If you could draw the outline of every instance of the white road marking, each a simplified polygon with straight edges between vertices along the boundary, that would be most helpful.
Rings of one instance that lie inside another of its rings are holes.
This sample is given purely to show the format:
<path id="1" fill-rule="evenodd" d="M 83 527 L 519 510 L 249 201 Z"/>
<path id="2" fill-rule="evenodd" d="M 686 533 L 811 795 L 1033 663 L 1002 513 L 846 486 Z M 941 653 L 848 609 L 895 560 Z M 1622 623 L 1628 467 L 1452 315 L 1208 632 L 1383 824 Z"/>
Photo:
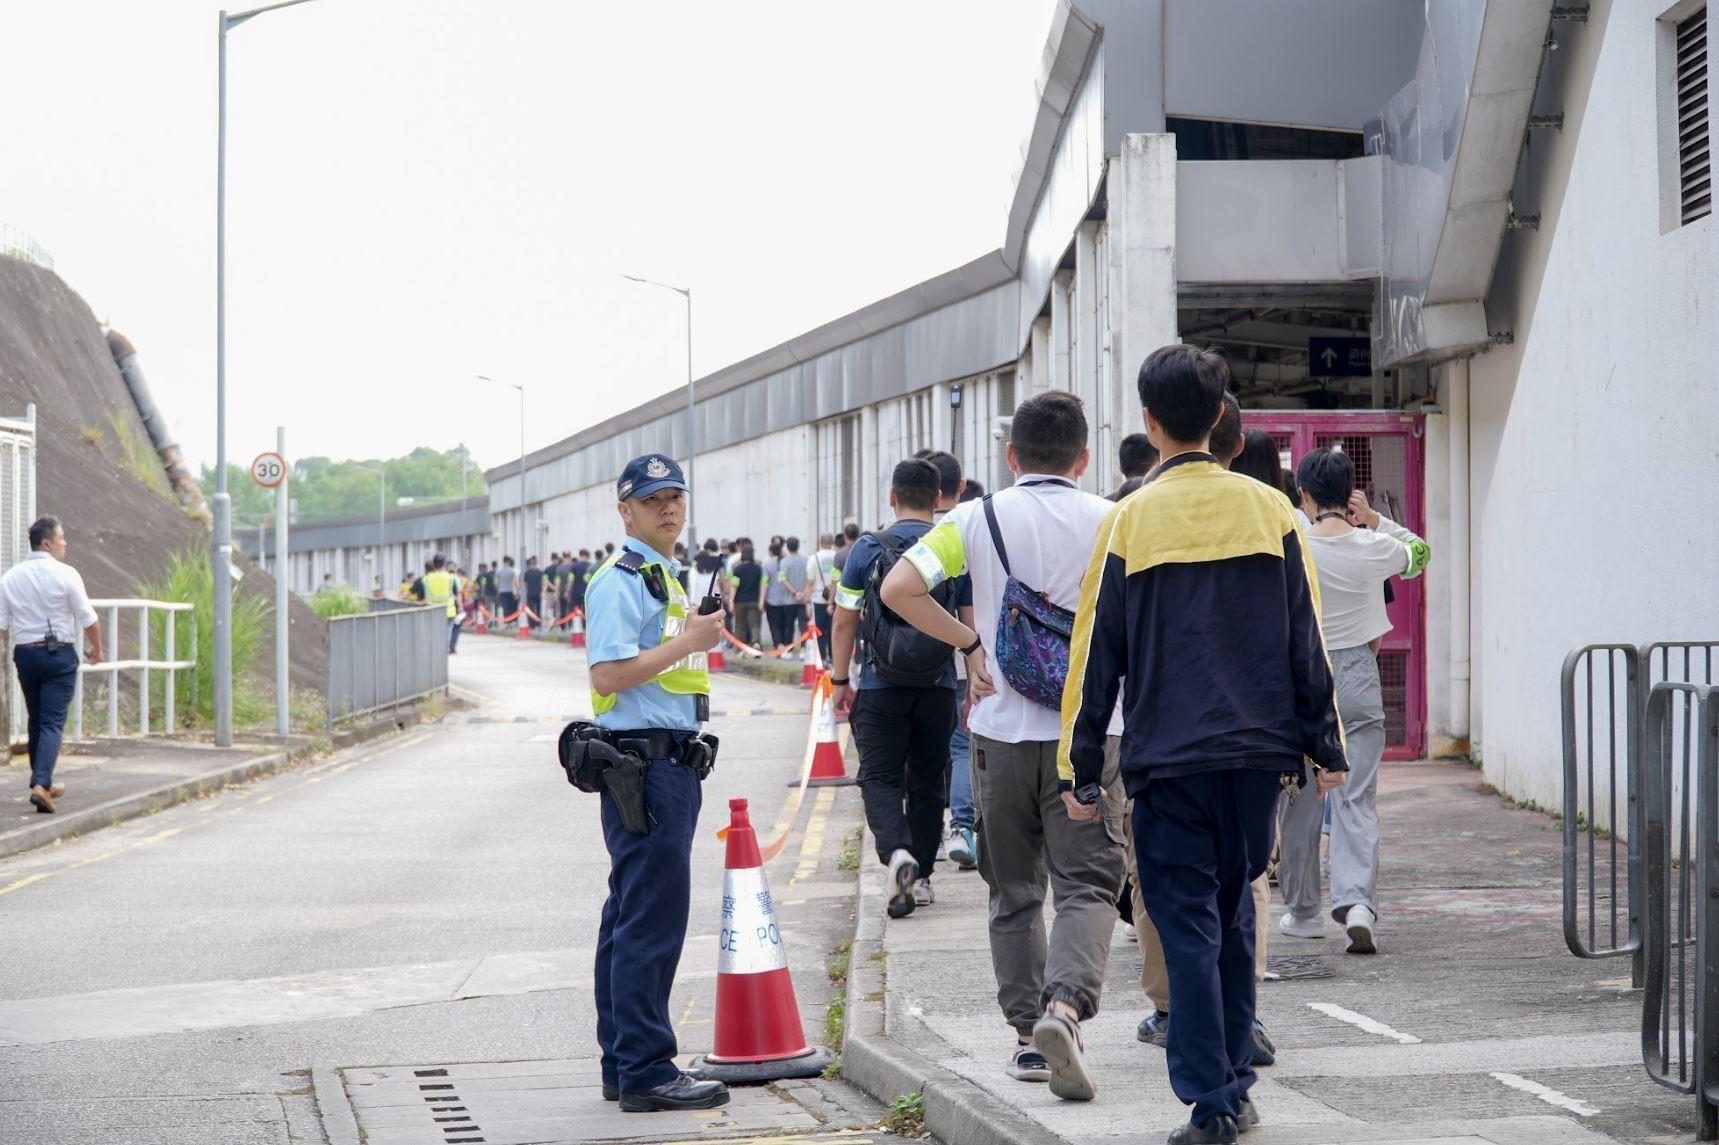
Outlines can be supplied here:
<path id="1" fill-rule="evenodd" d="M 1332 1003 L 1308 1003 L 1309 1007 L 1328 1016 L 1355 1026 L 1367 1032 L 1379 1035 L 1405 1045 L 1420 1044 L 1423 1039 L 1397 1031 L 1391 1027 L 1366 1016 L 1333 1004 Z"/>
<path id="2" fill-rule="evenodd" d="M 1559 1091 L 1512 1073 L 1494 1071 L 1490 1076 L 1506 1085 L 1530 1094 L 1549 1104 L 1565 1109 L 1580 1116 L 1589 1117 L 1598 1115 L 1602 1110 L 1586 1104 Z"/>

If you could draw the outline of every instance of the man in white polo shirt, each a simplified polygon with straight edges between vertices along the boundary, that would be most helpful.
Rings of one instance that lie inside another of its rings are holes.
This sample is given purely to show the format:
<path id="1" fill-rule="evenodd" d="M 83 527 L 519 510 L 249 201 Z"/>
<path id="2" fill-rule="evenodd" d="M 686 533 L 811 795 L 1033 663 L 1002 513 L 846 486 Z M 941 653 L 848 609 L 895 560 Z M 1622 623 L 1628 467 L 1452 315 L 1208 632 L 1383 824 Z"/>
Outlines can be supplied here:
<path id="1" fill-rule="evenodd" d="M 13 640 L 13 656 L 28 715 L 28 752 L 31 765 L 30 800 L 39 813 L 55 813 L 54 799 L 64 795 L 64 787 L 52 783 L 67 712 L 74 693 L 79 661 L 75 634 L 81 629 L 90 644 L 89 663 L 99 663 L 103 655 L 98 619 L 78 571 L 62 562 L 68 545 L 60 521 L 46 515 L 29 527 L 30 554 L 0 578 L 0 625 L 9 629 Z"/>
<path id="2" fill-rule="evenodd" d="M 980 831 L 979 868 L 989 890 L 989 935 L 1001 1009 L 1017 1035 L 1006 1070 L 1020 1081 L 1049 1081 L 1052 1092 L 1065 1100 L 1091 1100 L 1097 1089 L 1083 1062 L 1080 1024 L 1097 1013 L 1124 867 L 1124 793 L 1119 774 L 1119 719 L 1112 725 L 1097 816 L 1058 779 L 1061 679 L 1035 665 L 998 663 L 999 619 L 1021 622 L 1014 604 L 1005 619 L 1005 593 L 1032 595 L 1072 614 L 1102 524 L 1114 505 L 1075 486 L 1088 465 L 1087 422 L 1079 398 L 1062 390 L 1031 397 L 1014 411 L 1006 457 L 1017 482 L 986 499 L 961 504 L 918 542 L 884 580 L 883 601 L 905 621 L 965 652 L 971 696 L 972 779 Z M 927 591 L 970 570 L 973 596 L 973 630 L 936 606 Z M 1042 917 L 1048 880 L 1053 885 L 1057 912 L 1047 940 Z M 1041 695 L 1036 701 L 1011 684 L 1011 677 Z"/>

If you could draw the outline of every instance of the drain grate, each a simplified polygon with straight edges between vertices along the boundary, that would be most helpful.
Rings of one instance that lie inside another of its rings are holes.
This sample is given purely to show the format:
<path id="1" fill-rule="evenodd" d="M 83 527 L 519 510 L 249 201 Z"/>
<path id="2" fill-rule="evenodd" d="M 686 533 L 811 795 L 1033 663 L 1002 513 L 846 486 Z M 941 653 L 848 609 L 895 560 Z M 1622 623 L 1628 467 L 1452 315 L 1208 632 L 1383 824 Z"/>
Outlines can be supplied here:
<path id="1" fill-rule="evenodd" d="M 466 1109 L 455 1092 L 457 1086 L 451 1082 L 433 1082 L 419 1081 L 416 1088 L 427 1094 L 422 1100 L 431 1104 L 432 1123 L 442 1131 L 444 1145 L 482 1145 L 485 1141 L 480 1128 Z M 445 1078 L 449 1076 L 445 1068 L 413 1070 L 414 1078 Z"/>
<path id="2" fill-rule="evenodd" d="M 1266 980 L 1307 980 L 1331 978 L 1336 976 L 1336 971 L 1323 957 L 1310 955 L 1267 955 Z"/>

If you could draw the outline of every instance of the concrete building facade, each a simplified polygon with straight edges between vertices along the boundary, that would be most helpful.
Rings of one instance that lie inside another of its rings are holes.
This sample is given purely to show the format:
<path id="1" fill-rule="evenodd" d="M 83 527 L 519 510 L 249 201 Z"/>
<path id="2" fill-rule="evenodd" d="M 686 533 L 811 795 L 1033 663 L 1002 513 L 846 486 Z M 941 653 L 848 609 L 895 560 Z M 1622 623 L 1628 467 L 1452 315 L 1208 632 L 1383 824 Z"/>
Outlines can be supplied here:
<path id="1" fill-rule="evenodd" d="M 887 472 L 918 447 L 949 448 L 988 489 L 1008 483 L 1001 451 L 1017 401 L 1053 386 L 1082 395 L 1093 427 L 1088 489 L 1110 492 L 1119 438 L 1141 427 L 1133 376 L 1150 349 L 1179 339 L 1223 348 L 1249 421 L 1275 434 L 1290 462 L 1315 444 L 1338 443 L 1353 454 L 1374 499 L 1428 535 L 1436 565 L 1392 607 L 1403 642 L 1397 649 L 1393 755 L 1472 753 L 1511 793 L 1551 803 L 1559 792 L 1558 668 L 1569 649 L 1596 640 L 1690 639 L 1719 629 L 1719 587 L 1702 573 L 1719 561 L 1719 537 L 1667 494 L 1714 473 L 1717 392 L 1694 381 L 1715 350 L 1715 230 L 1703 213 L 1708 95 L 1702 0 L 1663 5 L 1482 0 L 1070 0 L 1058 6 L 1045 46 L 1036 107 L 998 250 L 698 381 L 697 521 L 702 536 L 815 534 L 887 518 Z M 588 547 L 617 534 L 611 485 L 624 459 L 649 450 L 685 457 L 685 395 L 676 392 L 585 430 L 487 476 L 500 552 Z M 1640 461 L 1660 482 L 1622 475 Z"/>

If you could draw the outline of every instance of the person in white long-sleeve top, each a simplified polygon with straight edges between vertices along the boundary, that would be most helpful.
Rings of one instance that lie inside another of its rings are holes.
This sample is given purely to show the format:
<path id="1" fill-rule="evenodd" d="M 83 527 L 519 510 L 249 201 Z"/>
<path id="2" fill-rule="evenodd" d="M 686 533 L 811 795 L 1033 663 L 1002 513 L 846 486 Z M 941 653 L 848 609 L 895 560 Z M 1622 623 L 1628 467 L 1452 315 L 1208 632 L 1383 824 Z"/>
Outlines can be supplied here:
<path id="1" fill-rule="evenodd" d="M 1331 793 L 1331 917 L 1346 929 L 1349 953 L 1375 953 L 1380 839 L 1375 800 L 1378 769 L 1385 744 L 1385 717 L 1377 658 L 1380 641 L 1391 629 L 1382 590 L 1389 578 L 1417 578 L 1431 562 L 1431 549 L 1421 537 L 1372 509 L 1364 493 L 1356 489 L 1352 462 L 1342 451 L 1321 447 L 1302 457 L 1296 475 L 1304 510 L 1313 523 L 1307 528 L 1308 551 L 1319 581 L 1324 642 L 1335 679 L 1337 707 L 1346 733 L 1349 782 Z M 1318 938 L 1322 933 L 1319 857 L 1320 806 L 1310 787 L 1286 801 L 1282 811 L 1279 881 L 1288 910 L 1279 929 L 1291 937 Z"/>
<path id="2" fill-rule="evenodd" d="M 53 782 L 67 711 L 73 698 L 79 662 L 76 634 L 80 629 L 89 642 L 88 663 L 99 663 L 104 655 L 98 619 L 79 572 L 63 562 L 67 549 L 66 533 L 57 517 L 45 516 L 30 525 L 30 554 L 0 578 L 0 626 L 9 629 L 13 642 L 13 657 L 28 713 L 28 752 L 31 765 L 30 800 L 39 813 L 54 813 L 54 800 L 64 795 L 64 787 Z"/>

